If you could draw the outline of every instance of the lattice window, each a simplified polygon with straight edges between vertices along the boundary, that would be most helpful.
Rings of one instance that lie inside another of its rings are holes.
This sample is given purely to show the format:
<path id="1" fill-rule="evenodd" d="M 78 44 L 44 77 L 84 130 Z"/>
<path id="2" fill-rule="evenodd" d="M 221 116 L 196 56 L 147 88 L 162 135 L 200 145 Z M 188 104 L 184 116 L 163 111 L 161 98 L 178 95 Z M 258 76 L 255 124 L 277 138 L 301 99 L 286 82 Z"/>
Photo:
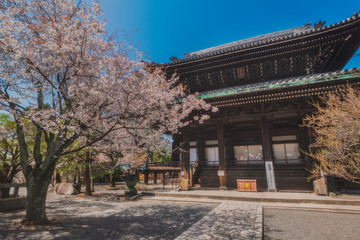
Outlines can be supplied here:
<path id="1" fill-rule="evenodd" d="M 273 149 L 274 159 L 275 164 L 299 164 L 301 163 L 299 146 L 298 143 L 283 143 L 279 144 L 274 144 L 272 145 Z"/>
<path id="2" fill-rule="evenodd" d="M 263 69 L 264 77 L 267 78 L 275 76 L 275 71 L 274 62 L 270 61 L 266 61 L 263 65 Z"/>
<path id="3" fill-rule="evenodd" d="M 259 79 L 260 77 L 260 70 L 258 65 L 256 64 L 252 64 L 251 66 L 250 64 L 249 71 L 249 78 L 252 79 Z"/>
<path id="4" fill-rule="evenodd" d="M 295 57 L 294 64 L 294 71 L 297 73 L 305 73 L 305 60 L 304 56 L 299 55 Z"/>
<path id="5" fill-rule="evenodd" d="M 234 78 L 233 72 L 232 69 L 226 69 L 223 74 L 224 74 L 224 81 L 226 84 L 231 83 L 233 82 Z"/>
<path id="6" fill-rule="evenodd" d="M 215 72 L 211 73 L 211 78 L 210 78 L 213 85 L 216 86 L 220 86 L 222 85 L 221 76 L 220 78 L 220 73 L 218 72 Z"/>
<path id="7" fill-rule="evenodd" d="M 289 61 L 288 59 L 283 58 L 278 61 L 278 73 L 282 75 L 284 75 L 288 74 L 290 70 L 290 66 Z"/>
<path id="8" fill-rule="evenodd" d="M 262 145 L 244 145 L 240 146 L 234 146 L 234 151 L 235 159 L 236 163 L 240 164 L 246 162 L 249 164 L 262 164 L 263 162 L 263 152 Z"/>
<path id="9" fill-rule="evenodd" d="M 189 77 L 187 83 L 188 83 L 188 87 L 193 90 L 199 87 L 199 84 L 197 80 L 197 76 L 196 75 L 192 75 L 194 76 Z"/>

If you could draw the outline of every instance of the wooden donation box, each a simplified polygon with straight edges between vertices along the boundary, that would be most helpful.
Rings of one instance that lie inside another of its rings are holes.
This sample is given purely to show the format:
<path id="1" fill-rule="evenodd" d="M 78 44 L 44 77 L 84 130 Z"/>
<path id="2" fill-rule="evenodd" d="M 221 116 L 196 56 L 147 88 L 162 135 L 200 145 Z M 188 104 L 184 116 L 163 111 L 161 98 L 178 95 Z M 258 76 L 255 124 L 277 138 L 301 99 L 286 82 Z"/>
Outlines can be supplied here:
<path id="1" fill-rule="evenodd" d="M 190 190 L 190 184 L 188 179 L 181 178 L 180 183 L 181 189 L 182 191 L 186 191 Z"/>
<path id="2" fill-rule="evenodd" d="M 256 179 L 237 179 L 237 185 L 238 191 L 244 191 L 257 192 L 257 186 Z"/>

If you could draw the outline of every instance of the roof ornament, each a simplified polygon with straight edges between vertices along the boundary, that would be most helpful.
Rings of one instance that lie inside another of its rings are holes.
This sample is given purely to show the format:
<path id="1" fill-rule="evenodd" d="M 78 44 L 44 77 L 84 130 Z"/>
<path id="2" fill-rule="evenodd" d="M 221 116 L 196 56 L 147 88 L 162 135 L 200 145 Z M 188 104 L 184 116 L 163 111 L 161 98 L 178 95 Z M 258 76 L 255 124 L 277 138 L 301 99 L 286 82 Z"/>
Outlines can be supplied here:
<path id="1" fill-rule="evenodd" d="M 316 29 L 318 29 L 323 28 L 326 22 L 327 21 L 321 21 L 321 20 L 317 23 L 315 23 L 313 27 Z"/>
<path id="2" fill-rule="evenodd" d="M 172 61 L 170 62 L 174 62 L 178 60 L 179 59 L 175 56 L 171 56 L 169 59 Z"/>
<path id="3" fill-rule="evenodd" d="M 358 11 L 354 13 L 351 17 L 355 17 L 355 18 L 360 16 L 360 11 Z"/>

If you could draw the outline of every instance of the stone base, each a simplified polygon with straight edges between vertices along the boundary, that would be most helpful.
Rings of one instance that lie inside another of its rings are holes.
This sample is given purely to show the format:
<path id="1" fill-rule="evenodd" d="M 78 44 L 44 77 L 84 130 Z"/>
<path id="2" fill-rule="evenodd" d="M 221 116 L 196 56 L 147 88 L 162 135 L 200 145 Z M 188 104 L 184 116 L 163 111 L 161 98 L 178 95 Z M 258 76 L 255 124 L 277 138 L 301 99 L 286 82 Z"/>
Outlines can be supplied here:
<path id="1" fill-rule="evenodd" d="M 317 195 L 324 195 L 328 196 L 329 194 L 327 186 L 326 179 L 324 178 L 320 178 L 322 179 L 315 180 L 313 181 L 314 191 L 316 194 Z"/>
<path id="2" fill-rule="evenodd" d="M 125 197 L 129 197 L 137 195 L 137 190 L 134 188 L 127 188 L 129 189 L 125 189 L 125 194 L 124 195 Z"/>
<path id="3" fill-rule="evenodd" d="M 26 209 L 26 197 L 9 197 L 11 198 L 1 199 L 0 200 L 0 212 L 5 211 L 10 211 L 15 210 Z"/>

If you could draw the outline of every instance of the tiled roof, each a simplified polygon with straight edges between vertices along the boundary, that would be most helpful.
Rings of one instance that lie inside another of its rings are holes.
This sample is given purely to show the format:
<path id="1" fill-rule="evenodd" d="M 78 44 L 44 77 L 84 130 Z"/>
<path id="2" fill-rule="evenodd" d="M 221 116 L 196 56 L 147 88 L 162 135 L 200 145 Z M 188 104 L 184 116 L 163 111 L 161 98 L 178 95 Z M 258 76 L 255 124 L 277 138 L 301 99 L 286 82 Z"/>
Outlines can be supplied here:
<path id="1" fill-rule="evenodd" d="M 199 93 L 198 98 L 204 99 L 220 97 L 240 94 L 245 93 L 257 92 L 260 91 L 277 89 L 318 83 L 347 79 L 360 78 L 360 68 L 353 68 L 355 69 L 324 73 L 308 75 L 297 77 L 271 81 L 237 86 L 226 88 L 208 91 Z"/>
<path id="2" fill-rule="evenodd" d="M 338 23 L 333 24 L 328 26 L 323 26 L 323 23 L 315 24 L 312 28 L 310 23 L 303 26 L 293 28 L 286 30 L 281 31 L 267 34 L 254 37 L 225 44 L 194 52 L 186 54 L 186 58 L 178 59 L 176 58 L 169 63 L 164 65 L 172 65 L 198 59 L 204 58 L 221 54 L 237 50 L 244 49 L 267 44 L 277 42 L 296 37 L 336 27 L 360 19 L 360 11 L 355 13 L 350 17 Z"/>

